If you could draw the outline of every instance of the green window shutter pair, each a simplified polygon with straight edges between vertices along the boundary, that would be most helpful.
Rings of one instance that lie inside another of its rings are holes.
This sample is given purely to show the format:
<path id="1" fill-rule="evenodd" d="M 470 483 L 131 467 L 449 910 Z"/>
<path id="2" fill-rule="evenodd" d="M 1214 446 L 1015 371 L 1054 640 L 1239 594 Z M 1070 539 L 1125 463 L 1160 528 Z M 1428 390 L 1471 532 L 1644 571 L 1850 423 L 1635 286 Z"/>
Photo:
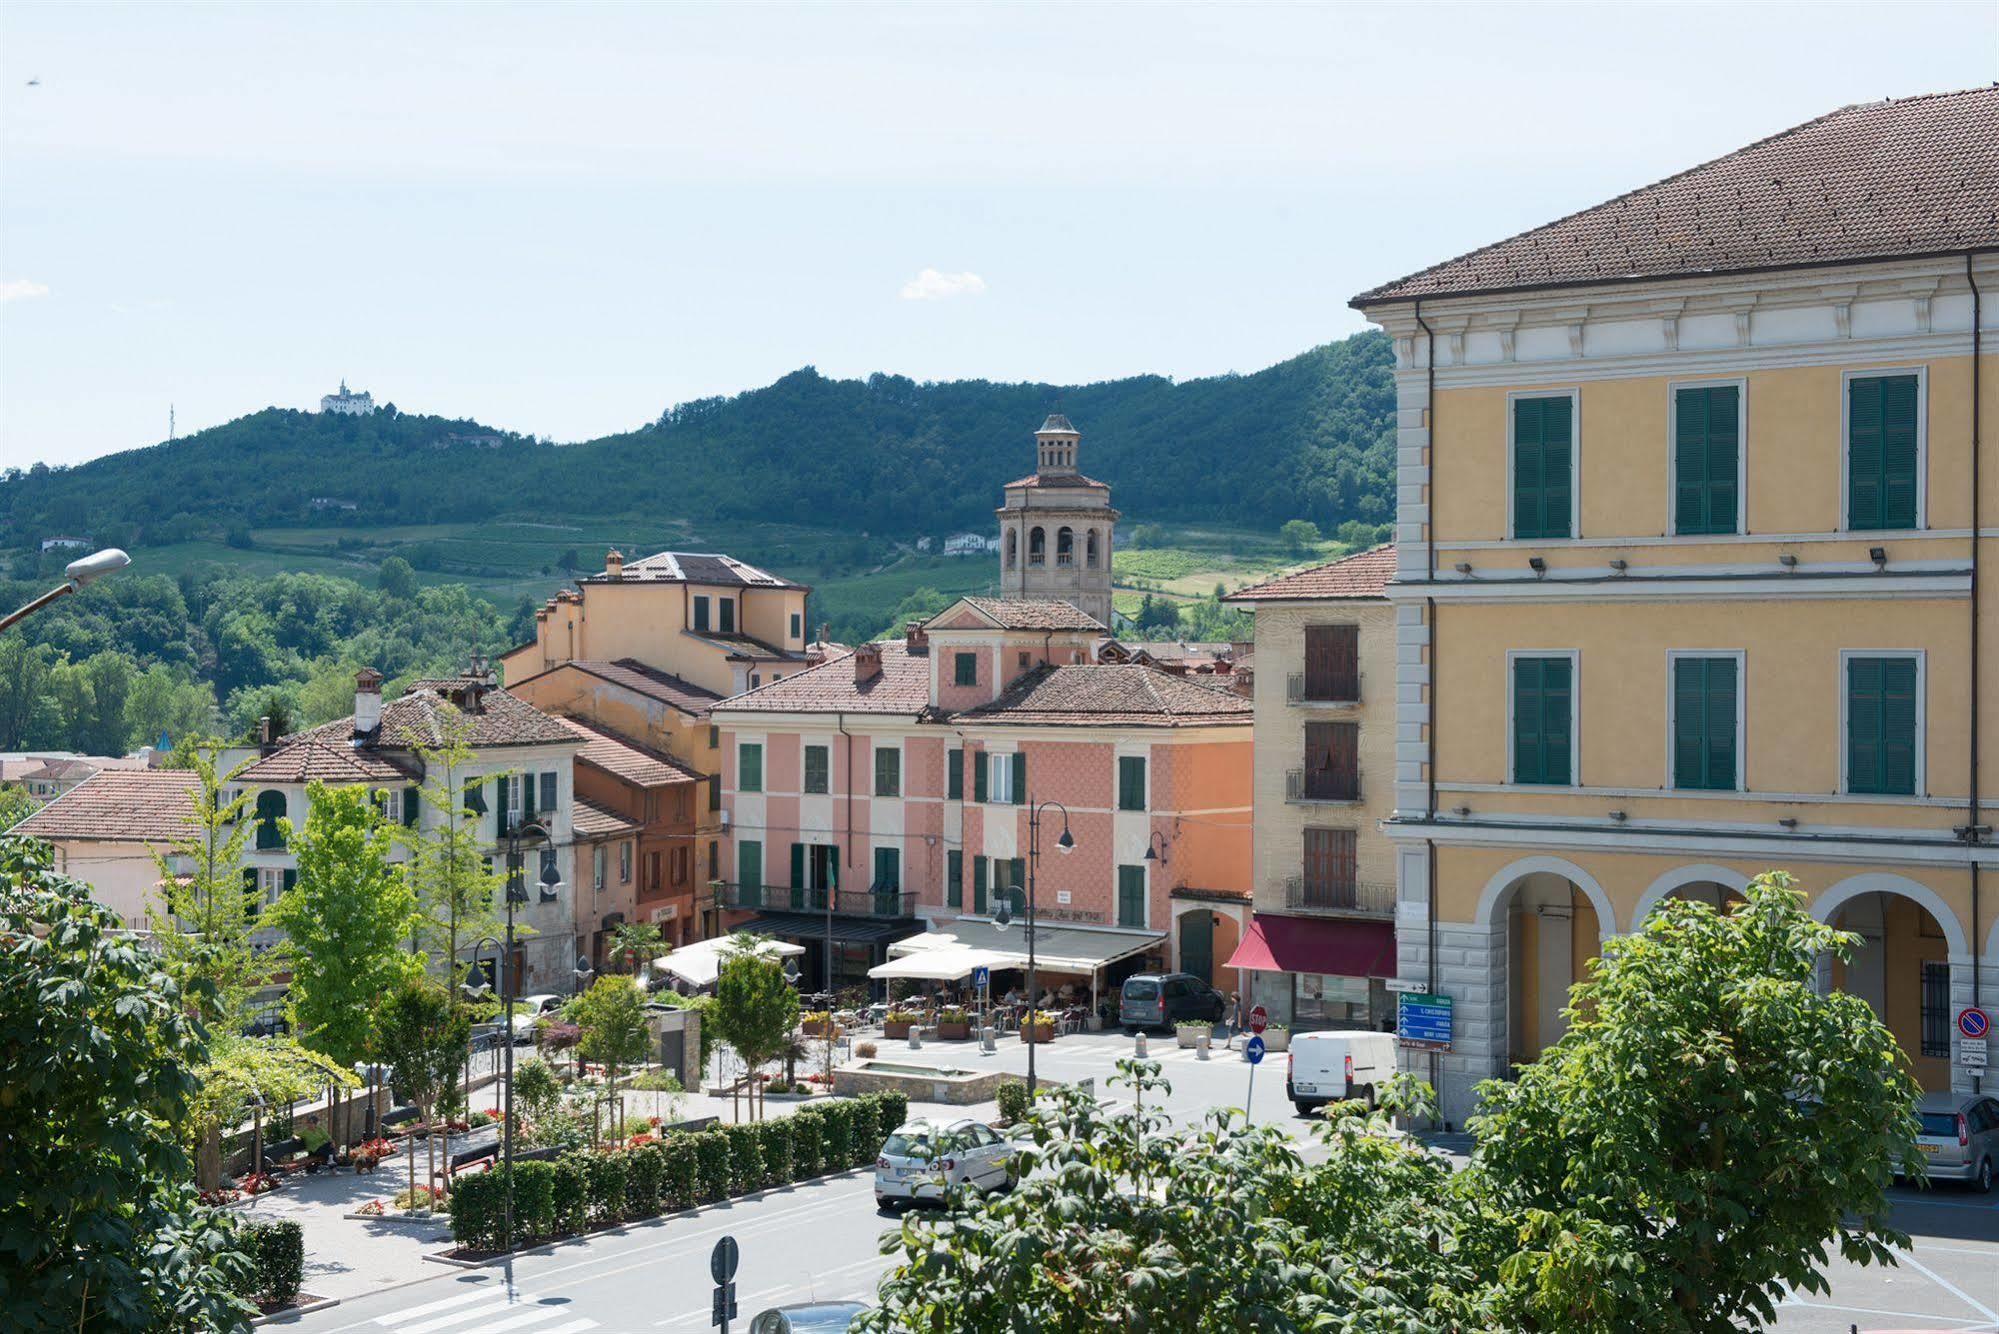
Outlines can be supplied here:
<path id="1" fill-rule="evenodd" d="M 974 794 L 974 802 L 983 803 L 989 801 L 989 762 L 991 757 L 983 750 L 973 754 Z"/>
<path id="2" fill-rule="evenodd" d="M 1126 811 L 1143 811 L 1147 808 L 1146 799 L 1146 758 L 1125 756 L 1118 759 L 1118 809 Z"/>
<path id="3" fill-rule="evenodd" d="M 705 596 L 696 596 L 693 600 L 694 631 L 705 632 L 710 629 L 709 604 L 709 598 Z"/>
<path id="4" fill-rule="evenodd" d="M 735 604 L 733 598 L 718 598 L 718 611 L 719 629 L 720 633 L 733 633 L 735 628 L 734 620 Z"/>
<path id="5" fill-rule="evenodd" d="M 754 793 L 762 791 L 762 744 L 747 743 L 739 746 L 739 791 Z"/>
<path id="6" fill-rule="evenodd" d="M 901 753 L 899 748 L 877 745 L 874 751 L 874 795 L 881 797 L 896 797 L 900 795 L 900 769 Z"/>
<path id="7" fill-rule="evenodd" d="M 1118 869 L 1117 920 L 1119 926 L 1143 928 L 1146 924 L 1146 897 L 1145 868 L 1139 865 L 1120 865 Z"/>
<path id="8" fill-rule="evenodd" d="M 947 857 L 946 906 L 955 909 L 963 909 L 963 852 L 958 850 L 949 850 Z"/>
<path id="9" fill-rule="evenodd" d="M 1852 378 L 1848 382 L 1848 528 L 1854 530 L 1907 529 L 1917 527 L 1919 377 L 1910 375 Z"/>
<path id="10" fill-rule="evenodd" d="M 990 866 L 988 858 L 983 855 L 975 855 L 973 859 L 973 912 L 983 915 L 988 912 L 989 896 L 989 880 Z"/>
<path id="11" fill-rule="evenodd" d="M 409 785 L 404 788 L 402 814 L 404 826 L 415 827 L 418 822 L 420 799 L 420 788 L 416 785 Z"/>
<path id="12" fill-rule="evenodd" d="M 1916 794 L 1916 659 L 1909 657 L 1848 658 L 1847 663 L 1848 791 L 1859 794 L 1910 795 Z"/>
<path id="13" fill-rule="evenodd" d="M 740 840 L 737 845 L 737 874 L 740 905 L 747 907 L 760 907 L 762 903 L 762 884 L 763 880 L 762 845 L 758 840 Z"/>
<path id="14" fill-rule="evenodd" d="M 1570 746 L 1573 697 L 1572 662 L 1568 657 L 1523 657 L 1514 659 L 1513 699 L 1514 783 L 1571 786 Z"/>
<path id="15" fill-rule="evenodd" d="M 1027 799 L 1025 752 L 1016 751 L 1011 758 L 1011 802 L 1017 805 L 1025 803 Z"/>
<path id="16" fill-rule="evenodd" d="M 1513 489 L 1514 537 L 1521 539 L 1565 539 L 1572 536 L 1573 469 L 1573 402 L 1567 395 L 1556 397 L 1522 397 L 1512 402 L 1514 426 Z"/>
<path id="17" fill-rule="evenodd" d="M 964 795 L 964 752 L 959 749 L 949 749 L 947 753 L 947 799 L 962 800 Z"/>
<path id="18" fill-rule="evenodd" d="M 803 763 L 803 791 L 810 794 L 826 794 L 829 790 L 829 749 L 824 746 L 809 745 L 804 748 Z"/>
<path id="19" fill-rule="evenodd" d="M 900 851 L 895 848 L 876 848 L 874 852 L 874 873 L 873 888 L 885 892 L 898 891 L 900 887 Z"/>
<path id="20" fill-rule="evenodd" d="M 1698 790 L 1734 790 L 1737 786 L 1739 741 L 1737 736 L 1738 662 L 1732 657 L 1682 657 L 1673 659 L 1673 787 Z"/>
<path id="21" fill-rule="evenodd" d="M 974 652 L 957 652 L 954 656 L 954 686 L 977 686 L 977 658 Z"/>
<path id="22" fill-rule="evenodd" d="M 1738 530 L 1740 439 L 1740 387 L 1728 385 L 1680 389 L 1675 397 L 1675 532 L 1682 535 L 1731 534 Z"/>

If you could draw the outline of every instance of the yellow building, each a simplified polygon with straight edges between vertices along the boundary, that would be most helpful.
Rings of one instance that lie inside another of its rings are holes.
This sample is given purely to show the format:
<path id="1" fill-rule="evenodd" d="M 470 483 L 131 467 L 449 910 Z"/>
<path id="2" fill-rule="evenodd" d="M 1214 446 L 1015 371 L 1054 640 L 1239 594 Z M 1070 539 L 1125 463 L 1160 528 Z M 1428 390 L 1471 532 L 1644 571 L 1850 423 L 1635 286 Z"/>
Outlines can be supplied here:
<path id="1" fill-rule="evenodd" d="M 1999 405 L 1999 88 L 1846 108 L 1659 183 L 1360 295 L 1353 303 L 1394 337 L 1398 391 L 1397 758 L 1393 816 L 1402 984 L 1452 999 L 1452 1047 L 1411 1067 L 1437 1078 L 1447 1118 L 1463 1120 L 1476 1078 L 1501 1074 L 1560 1036 L 1566 990 L 1605 937 L 1634 928 L 1668 894 L 1725 897 L 1766 867 L 1793 873 L 1815 914 L 1863 936 L 1857 958 L 1825 979 L 1868 998 L 1899 1038 L 1925 1087 L 1971 1089 L 1983 1072 L 1953 1030 L 1960 1007 L 1999 1001 L 1990 798 L 1980 787 L 1980 757 L 1998 754 L 1999 467 L 1988 419 Z"/>

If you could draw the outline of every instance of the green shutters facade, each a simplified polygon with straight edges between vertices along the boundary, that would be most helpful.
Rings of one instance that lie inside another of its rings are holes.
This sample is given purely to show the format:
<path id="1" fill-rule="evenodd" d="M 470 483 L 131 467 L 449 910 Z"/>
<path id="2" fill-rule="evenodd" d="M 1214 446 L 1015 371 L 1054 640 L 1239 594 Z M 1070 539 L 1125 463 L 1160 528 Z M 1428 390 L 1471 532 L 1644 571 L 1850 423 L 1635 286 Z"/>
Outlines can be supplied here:
<path id="1" fill-rule="evenodd" d="M 1740 447 L 1740 388 L 1734 385 L 1681 388 L 1675 392 L 1674 431 L 1674 486 L 1675 532 L 1682 535 L 1731 534 L 1738 531 Z"/>
<path id="2" fill-rule="evenodd" d="M 989 801 L 989 761 L 991 757 L 985 751 L 978 751 L 973 754 L 974 802 L 983 803 Z"/>
<path id="3" fill-rule="evenodd" d="M 1126 811 L 1143 811 L 1147 809 L 1146 796 L 1146 761 L 1145 757 L 1126 756 L 1118 758 L 1118 809 Z"/>
<path id="4" fill-rule="evenodd" d="M 762 791 L 762 745 L 757 743 L 745 743 L 739 746 L 739 764 L 738 785 L 740 791 L 753 793 Z"/>
<path id="5" fill-rule="evenodd" d="M 989 896 L 989 879 L 990 863 L 985 855 L 975 855 L 973 859 L 973 912 L 982 915 L 988 912 Z"/>
<path id="6" fill-rule="evenodd" d="M 825 794 L 829 792 L 829 747 L 818 745 L 806 745 L 803 750 L 803 792 L 810 794 Z"/>
<path id="7" fill-rule="evenodd" d="M 1572 537 L 1574 400 L 1565 395 L 1553 397 L 1521 397 L 1513 400 L 1513 537 L 1520 539 L 1563 539 Z"/>
<path id="8" fill-rule="evenodd" d="M 737 844 L 737 862 L 738 904 L 744 907 L 762 907 L 763 862 L 762 857 L 763 848 L 761 842 L 756 840 L 739 840 Z"/>
<path id="9" fill-rule="evenodd" d="M 1573 662 L 1565 657 L 1520 657 L 1513 659 L 1513 783 L 1566 786 L 1574 782 L 1571 770 L 1571 743 L 1573 720 Z"/>
<path id="10" fill-rule="evenodd" d="M 963 853 L 959 850 L 949 850 L 947 856 L 946 906 L 955 909 L 963 909 Z"/>
<path id="11" fill-rule="evenodd" d="M 1672 783 L 1676 789 L 1733 790 L 1738 786 L 1739 742 L 1737 731 L 1739 664 L 1734 657 L 1674 657 L 1672 661 L 1673 729 Z"/>
<path id="12" fill-rule="evenodd" d="M 1917 662 L 1913 657 L 1848 657 L 1847 661 L 1847 789 L 1855 794 L 1915 795 L 1917 788 L 1916 760 Z"/>
<path id="13" fill-rule="evenodd" d="M 947 799 L 962 800 L 964 795 L 964 752 L 960 749 L 948 749 L 947 754 Z"/>
<path id="14" fill-rule="evenodd" d="M 900 795 L 900 776 L 901 752 L 898 747 L 878 743 L 873 752 L 874 770 L 874 795 L 878 797 L 896 797 Z"/>
<path id="15" fill-rule="evenodd" d="M 977 657 L 975 652 L 959 651 L 954 654 L 954 685 L 962 687 L 977 686 Z"/>
<path id="16" fill-rule="evenodd" d="M 1851 378 L 1848 382 L 1847 445 L 1847 523 L 1850 530 L 1910 529 L 1917 527 L 1918 465 L 1920 379 L 1913 374 Z"/>
<path id="17" fill-rule="evenodd" d="M 1121 927 L 1145 928 L 1146 924 L 1146 881 L 1145 868 L 1141 865 L 1120 865 L 1117 869 L 1117 924 Z"/>

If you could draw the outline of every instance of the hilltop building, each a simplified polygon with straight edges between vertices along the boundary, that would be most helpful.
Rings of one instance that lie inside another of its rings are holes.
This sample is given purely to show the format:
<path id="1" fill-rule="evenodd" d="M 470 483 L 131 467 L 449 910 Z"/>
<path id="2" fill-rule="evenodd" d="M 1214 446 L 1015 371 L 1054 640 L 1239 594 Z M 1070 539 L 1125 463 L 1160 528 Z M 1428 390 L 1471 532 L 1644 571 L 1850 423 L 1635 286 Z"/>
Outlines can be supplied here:
<path id="1" fill-rule="evenodd" d="M 1862 936 L 1851 964 L 1824 961 L 1824 982 L 1862 996 L 1881 1014 L 1925 1089 L 1976 1090 L 1985 1059 L 1956 1033 L 1958 1010 L 1999 1002 L 1999 942 L 1989 878 L 1999 861 L 1979 757 L 1999 755 L 1998 435 L 1989 424 L 1999 403 L 1999 87 L 1846 107 L 1604 204 L 1362 293 L 1352 302 L 1394 339 L 1399 429 L 1397 568 L 1386 592 L 1394 611 L 1397 713 L 1393 813 L 1401 982 L 1452 1001 L 1449 1046 L 1410 1064 L 1438 1084 L 1445 1116 L 1459 1122 L 1473 1108 L 1473 1083 L 1534 1057 L 1564 1033 L 1567 990 L 1606 938 L 1634 929 L 1669 895 L 1726 904 L 1760 871 L 1789 870 L 1815 916 Z"/>
<path id="2" fill-rule="evenodd" d="M 1036 432 L 1036 471 L 1006 484 L 999 519 L 1001 589 L 1004 598 L 1065 601 L 1107 628 L 1111 625 L 1111 556 L 1117 511 L 1110 506 L 1110 486 L 1083 475 L 1078 468 L 1080 435 L 1064 415 L 1051 413 Z"/>
<path id="3" fill-rule="evenodd" d="M 320 409 L 322 413 L 360 416 L 372 414 L 376 409 L 370 392 L 350 392 L 343 378 L 337 393 L 322 396 Z"/>

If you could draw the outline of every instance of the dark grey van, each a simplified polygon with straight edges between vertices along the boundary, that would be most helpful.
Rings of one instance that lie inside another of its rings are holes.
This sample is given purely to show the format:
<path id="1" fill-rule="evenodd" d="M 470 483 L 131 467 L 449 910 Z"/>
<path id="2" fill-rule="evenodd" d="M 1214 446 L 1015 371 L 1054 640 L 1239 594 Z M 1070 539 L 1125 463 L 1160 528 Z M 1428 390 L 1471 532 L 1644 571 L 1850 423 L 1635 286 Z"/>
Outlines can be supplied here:
<path id="1" fill-rule="evenodd" d="M 1125 980 L 1121 992 L 1119 1021 L 1129 1035 L 1144 1029 L 1169 1029 L 1179 1022 L 1191 1020 L 1219 1023 L 1226 1013 L 1227 999 L 1200 978 L 1184 973 L 1135 975 Z"/>

